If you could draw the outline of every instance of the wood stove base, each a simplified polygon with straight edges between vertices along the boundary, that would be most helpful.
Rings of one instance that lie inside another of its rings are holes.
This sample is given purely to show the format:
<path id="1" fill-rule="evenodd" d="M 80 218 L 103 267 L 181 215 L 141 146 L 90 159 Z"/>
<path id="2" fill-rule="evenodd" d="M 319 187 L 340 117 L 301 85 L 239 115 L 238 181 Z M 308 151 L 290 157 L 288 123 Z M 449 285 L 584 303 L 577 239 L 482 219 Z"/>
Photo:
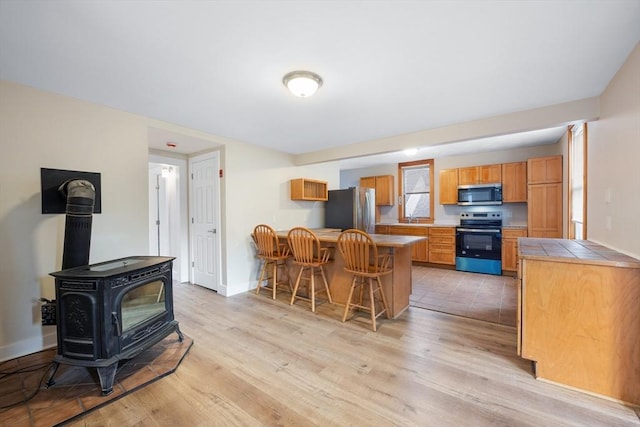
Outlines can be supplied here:
<path id="1" fill-rule="evenodd" d="M 58 355 L 54 358 L 54 365 L 53 370 L 46 384 L 47 389 L 55 384 L 54 377 L 58 369 L 60 364 L 64 364 L 90 368 L 95 368 L 98 375 L 102 392 L 102 396 L 107 396 L 113 392 L 113 386 L 119 362 L 123 360 L 127 360 L 132 359 L 148 348 L 161 341 L 167 336 L 176 331 L 180 343 L 185 339 L 179 328 L 179 323 L 174 320 L 165 325 L 162 330 L 156 332 L 151 338 L 129 350 L 108 359 L 90 360 L 80 360 Z"/>

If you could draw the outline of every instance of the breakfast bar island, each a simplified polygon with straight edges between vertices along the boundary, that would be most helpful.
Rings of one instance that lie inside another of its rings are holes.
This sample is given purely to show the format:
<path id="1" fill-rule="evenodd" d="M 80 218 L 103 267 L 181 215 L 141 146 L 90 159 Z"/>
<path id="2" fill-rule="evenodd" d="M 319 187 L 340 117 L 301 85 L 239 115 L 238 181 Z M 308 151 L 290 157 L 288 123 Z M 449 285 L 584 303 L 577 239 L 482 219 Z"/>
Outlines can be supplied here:
<path id="1" fill-rule="evenodd" d="M 640 405 L 640 260 L 631 257 L 591 241 L 543 238 L 519 238 L 518 309 L 517 329 L 518 335 L 518 355 L 534 362 L 536 378 L 563 385 L 634 405 Z"/>
<path id="2" fill-rule="evenodd" d="M 371 234 L 372 239 L 376 244 L 380 253 L 390 253 L 392 257 L 392 263 L 393 273 L 382 277 L 382 286 L 389 308 L 391 317 L 396 318 L 409 307 L 409 297 L 412 289 L 411 250 L 411 245 L 420 241 L 426 240 L 426 237 L 393 235 Z M 334 229 L 315 229 L 314 232 L 318 237 L 323 246 L 332 248 L 332 261 L 325 268 L 333 302 L 346 306 L 350 287 L 353 276 L 344 270 L 344 261 L 336 245 L 340 230 Z M 281 240 L 286 241 L 288 230 L 281 230 L 276 233 Z"/>

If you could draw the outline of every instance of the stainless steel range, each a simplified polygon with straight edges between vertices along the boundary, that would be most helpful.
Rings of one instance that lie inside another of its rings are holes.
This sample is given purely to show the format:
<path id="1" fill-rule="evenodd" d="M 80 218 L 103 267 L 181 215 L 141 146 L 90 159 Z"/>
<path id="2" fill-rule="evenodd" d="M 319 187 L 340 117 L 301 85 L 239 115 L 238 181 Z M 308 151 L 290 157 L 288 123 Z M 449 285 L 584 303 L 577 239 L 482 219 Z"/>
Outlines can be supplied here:
<path id="1" fill-rule="evenodd" d="M 502 215 L 500 211 L 491 211 L 487 212 L 461 212 L 460 217 L 460 224 L 456 229 L 456 270 L 501 275 L 502 271 L 501 257 L 502 225 Z"/>

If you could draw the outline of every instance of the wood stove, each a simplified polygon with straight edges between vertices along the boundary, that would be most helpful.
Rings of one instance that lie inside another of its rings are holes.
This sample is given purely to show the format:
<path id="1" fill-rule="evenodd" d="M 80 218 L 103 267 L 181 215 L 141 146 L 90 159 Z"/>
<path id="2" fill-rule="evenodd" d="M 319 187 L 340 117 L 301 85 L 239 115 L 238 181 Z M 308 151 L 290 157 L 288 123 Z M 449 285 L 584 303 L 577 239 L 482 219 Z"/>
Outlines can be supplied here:
<path id="1" fill-rule="evenodd" d="M 97 369 L 103 396 L 111 393 L 119 361 L 130 359 L 175 331 L 182 342 L 183 337 L 173 313 L 172 270 L 173 257 L 147 256 L 134 256 L 95 264 L 65 269 L 51 274 L 55 278 L 58 355 L 54 359 L 55 367 L 47 383 L 48 387 L 54 384 L 53 378 L 60 363 Z"/>

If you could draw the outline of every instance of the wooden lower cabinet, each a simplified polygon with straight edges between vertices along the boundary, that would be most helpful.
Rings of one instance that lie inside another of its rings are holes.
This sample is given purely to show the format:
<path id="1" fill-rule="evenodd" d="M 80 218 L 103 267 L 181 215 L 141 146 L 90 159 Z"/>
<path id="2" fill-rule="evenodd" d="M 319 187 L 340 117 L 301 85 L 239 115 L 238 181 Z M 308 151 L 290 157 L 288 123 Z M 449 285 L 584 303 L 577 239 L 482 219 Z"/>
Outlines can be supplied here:
<path id="1" fill-rule="evenodd" d="M 521 239 L 518 299 L 518 349 L 521 357 L 536 362 L 535 377 L 640 406 L 640 262 L 594 243 L 557 239 Z"/>
<path id="2" fill-rule="evenodd" d="M 387 231 L 384 233 L 379 234 L 402 235 L 413 236 L 428 237 L 428 228 L 425 226 L 413 226 L 391 225 L 383 226 L 379 230 Z M 428 262 L 428 241 L 424 240 L 411 245 L 411 255 L 412 261 L 424 262 Z M 378 231 L 380 226 L 376 226 L 376 233 Z"/>
<path id="3" fill-rule="evenodd" d="M 455 265 L 455 227 L 429 227 L 428 254 L 429 263 L 451 265 Z"/>
<path id="4" fill-rule="evenodd" d="M 502 270 L 514 272 L 517 271 L 518 265 L 518 237 L 527 237 L 527 228 L 503 228 L 502 233 Z"/>

